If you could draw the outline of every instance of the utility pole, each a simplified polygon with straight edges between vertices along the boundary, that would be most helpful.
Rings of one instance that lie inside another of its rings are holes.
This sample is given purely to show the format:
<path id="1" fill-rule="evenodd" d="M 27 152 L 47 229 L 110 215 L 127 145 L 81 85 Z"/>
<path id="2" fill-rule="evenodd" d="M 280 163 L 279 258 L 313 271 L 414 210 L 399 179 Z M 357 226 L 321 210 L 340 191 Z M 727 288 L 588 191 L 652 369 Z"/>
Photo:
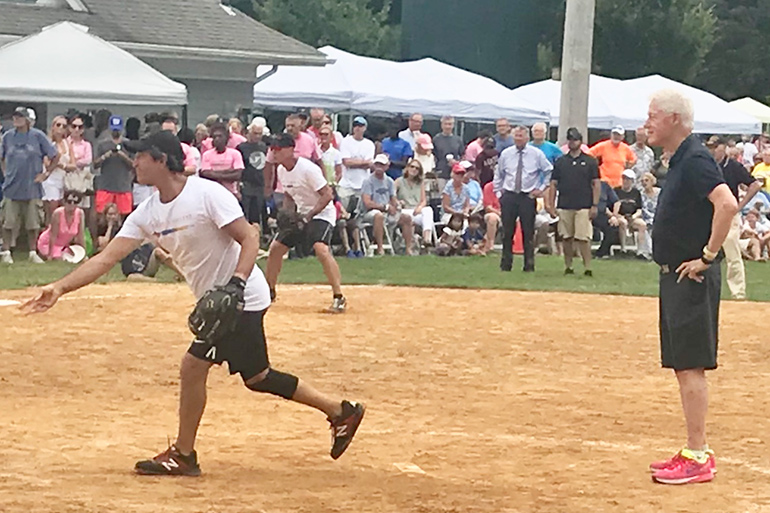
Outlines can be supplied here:
<path id="1" fill-rule="evenodd" d="M 569 127 L 577 127 L 587 141 L 587 136 L 589 81 L 591 70 L 595 7 L 595 0 L 566 0 L 566 9 L 561 72 L 561 96 L 558 135 L 558 141 L 560 145 L 566 142 L 566 132 Z"/>

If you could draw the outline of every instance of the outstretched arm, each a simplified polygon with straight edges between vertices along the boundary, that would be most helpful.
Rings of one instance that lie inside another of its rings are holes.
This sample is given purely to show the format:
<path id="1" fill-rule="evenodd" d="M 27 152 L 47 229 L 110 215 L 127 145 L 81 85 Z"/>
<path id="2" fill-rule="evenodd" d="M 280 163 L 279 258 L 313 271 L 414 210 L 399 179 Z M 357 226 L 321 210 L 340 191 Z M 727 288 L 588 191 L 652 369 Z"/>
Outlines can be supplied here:
<path id="1" fill-rule="evenodd" d="M 112 240 L 102 252 L 85 262 L 63 278 L 51 284 L 44 286 L 38 295 L 21 306 L 23 313 L 41 313 L 52 307 L 62 295 L 83 287 L 95 281 L 139 246 L 142 240 L 119 237 Z"/>

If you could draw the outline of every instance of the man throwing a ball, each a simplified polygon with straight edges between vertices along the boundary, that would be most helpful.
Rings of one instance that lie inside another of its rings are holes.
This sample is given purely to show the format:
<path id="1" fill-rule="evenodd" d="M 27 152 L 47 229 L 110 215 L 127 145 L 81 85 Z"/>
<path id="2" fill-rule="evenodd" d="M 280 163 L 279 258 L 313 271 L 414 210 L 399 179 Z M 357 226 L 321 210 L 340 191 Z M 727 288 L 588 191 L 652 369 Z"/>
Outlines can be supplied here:
<path id="1" fill-rule="evenodd" d="M 206 382 L 210 366 L 227 362 L 231 374 L 239 373 L 246 388 L 256 392 L 273 394 L 318 409 L 326 414 L 332 429 L 332 458 L 338 459 L 349 445 L 364 415 L 364 405 L 327 397 L 293 375 L 272 369 L 269 363 L 262 320 L 270 304 L 269 288 L 261 271 L 255 264 L 259 245 L 258 233 L 246 220 L 235 197 L 219 184 L 197 177 L 184 175 L 184 155 L 179 141 L 171 132 L 161 131 L 135 143 L 131 149 L 137 152 L 134 162 L 138 183 L 156 187 L 157 191 L 125 220 L 123 227 L 103 251 L 60 280 L 43 288 L 39 295 L 21 307 L 29 313 L 43 312 L 52 307 L 61 296 L 93 282 L 108 271 L 147 239 L 152 239 L 169 252 L 199 301 L 188 322 L 196 338 L 182 359 L 180 377 L 179 431 L 175 443 L 152 459 L 136 462 L 135 471 L 140 474 L 198 476 L 200 471 L 194 446 L 198 428 L 206 403 Z"/>

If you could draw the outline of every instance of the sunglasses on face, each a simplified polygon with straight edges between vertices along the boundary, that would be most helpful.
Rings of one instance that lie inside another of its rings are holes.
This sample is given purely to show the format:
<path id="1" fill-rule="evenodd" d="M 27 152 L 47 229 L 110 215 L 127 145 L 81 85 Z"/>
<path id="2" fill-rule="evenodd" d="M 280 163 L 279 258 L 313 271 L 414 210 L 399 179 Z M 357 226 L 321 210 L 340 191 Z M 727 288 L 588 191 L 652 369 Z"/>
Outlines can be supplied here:
<path id="1" fill-rule="evenodd" d="M 54 127 L 61 128 L 66 127 L 66 124 L 64 123 L 55 123 Z"/>
<path id="2" fill-rule="evenodd" d="M 78 199 L 73 197 L 70 197 L 65 199 L 65 203 L 70 204 L 76 204 L 80 201 Z"/>
<path id="3" fill-rule="evenodd" d="M 324 120 L 323 119 L 322 124 L 329 124 L 330 126 L 331 122 L 330 120 Z"/>
<path id="4" fill-rule="evenodd" d="M 407 166 L 407 168 L 416 169 L 420 170 L 418 169 L 420 168 L 416 165 L 411 164 Z"/>
<path id="5" fill-rule="evenodd" d="M 82 129 L 83 129 L 84 125 L 82 124 L 78 124 L 76 125 L 75 124 L 71 125 L 72 128 L 77 130 Z"/>
<path id="6" fill-rule="evenodd" d="M 327 132 L 323 132 L 319 134 L 321 135 L 319 136 L 326 137 L 331 136 L 331 133 Z"/>

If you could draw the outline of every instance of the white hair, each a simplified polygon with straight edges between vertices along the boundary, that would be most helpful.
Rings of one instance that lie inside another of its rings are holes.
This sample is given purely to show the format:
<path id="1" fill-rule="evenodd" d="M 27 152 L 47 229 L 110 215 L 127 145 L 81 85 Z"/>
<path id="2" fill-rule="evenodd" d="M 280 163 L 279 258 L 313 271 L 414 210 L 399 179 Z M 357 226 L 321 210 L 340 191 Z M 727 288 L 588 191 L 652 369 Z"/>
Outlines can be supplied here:
<path id="1" fill-rule="evenodd" d="M 260 116 L 256 116 L 252 121 L 249 126 L 249 130 L 253 127 L 263 127 L 263 135 L 268 136 L 270 135 L 270 131 L 267 126 L 267 122 L 265 118 Z"/>
<path id="2" fill-rule="evenodd" d="M 666 113 L 679 115 L 683 126 L 692 131 L 694 123 L 694 110 L 692 100 L 681 92 L 673 89 L 664 89 L 653 93 L 650 99 L 650 103 L 655 105 L 657 108 Z"/>
<path id="3" fill-rule="evenodd" d="M 543 122 L 538 122 L 534 124 L 533 123 L 532 128 L 533 132 L 537 127 L 541 127 L 542 129 L 547 131 L 547 125 Z"/>

